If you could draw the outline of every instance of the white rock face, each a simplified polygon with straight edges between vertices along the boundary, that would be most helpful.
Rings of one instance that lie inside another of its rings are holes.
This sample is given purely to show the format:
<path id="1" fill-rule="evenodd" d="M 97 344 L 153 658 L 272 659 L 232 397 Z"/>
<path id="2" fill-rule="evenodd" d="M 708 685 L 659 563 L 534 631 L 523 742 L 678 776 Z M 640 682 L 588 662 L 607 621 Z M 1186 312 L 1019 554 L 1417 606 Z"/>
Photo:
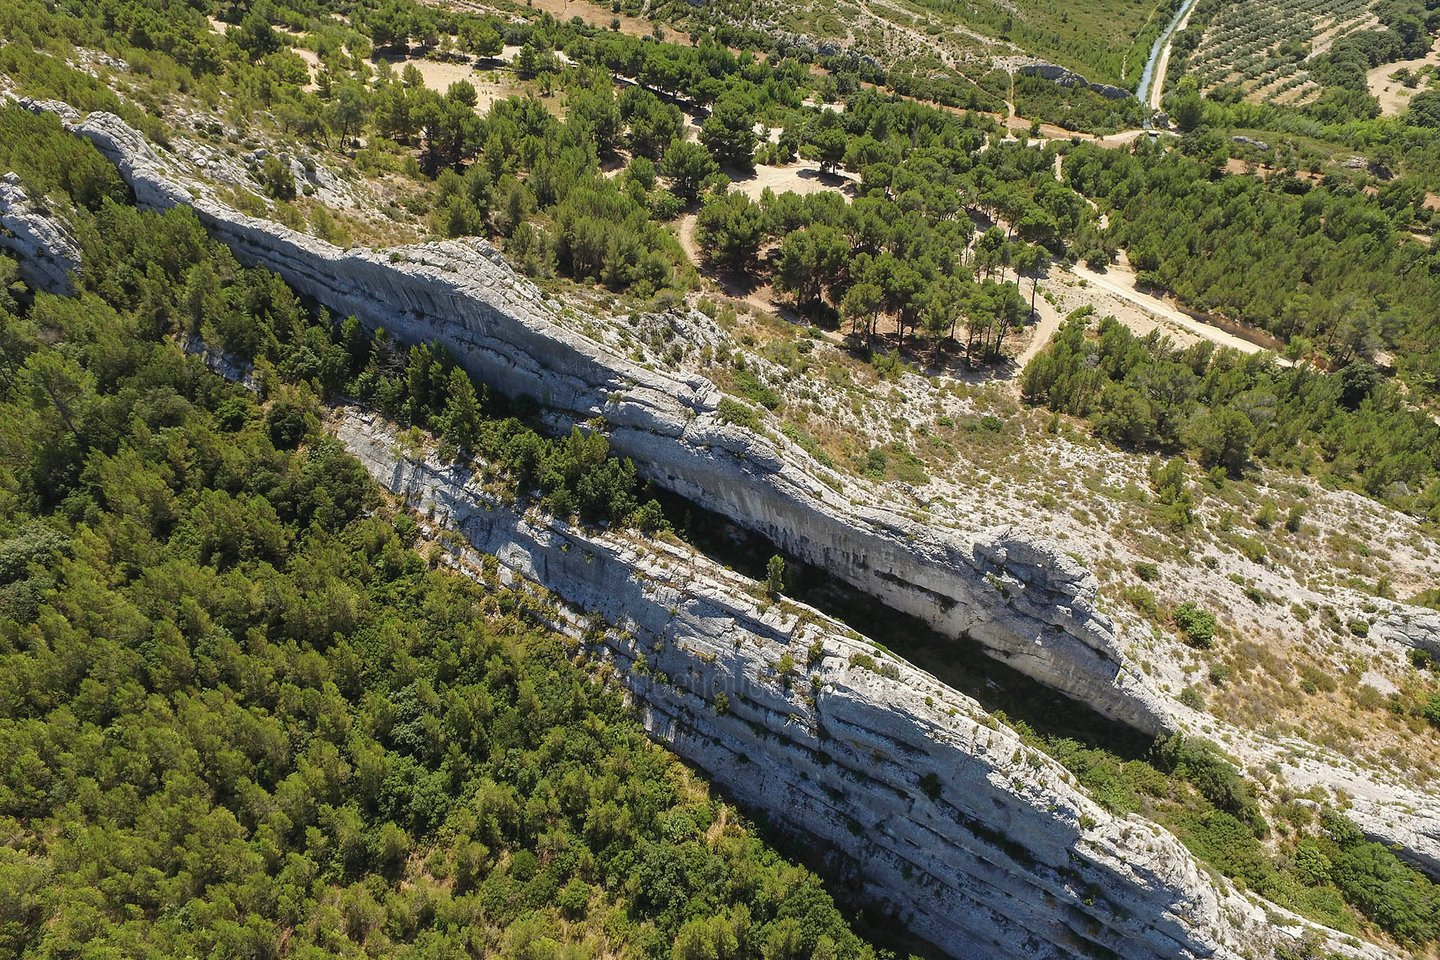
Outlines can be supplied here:
<path id="1" fill-rule="evenodd" d="M 1185 728 L 1223 743 L 1249 767 L 1277 767 L 1296 790 L 1319 786 L 1344 793 L 1350 817 L 1365 831 L 1434 876 L 1440 876 L 1440 804 L 1431 795 L 1309 744 L 1236 730 L 1215 718 L 1176 707 L 1131 673 L 1115 642 L 1113 623 L 1093 611 L 1094 580 L 1051 542 L 1001 530 L 968 535 L 914 522 L 895 509 L 856 506 L 818 480 L 825 472 L 798 448 L 727 425 L 718 414 L 718 391 L 702 377 L 664 375 L 638 366 L 574 332 L 529 283 L 515 275 L 489 245 L 435 244 L 382 254 L 342 251 L 268 221 L 251 220 L 214 201 L 205 185 L 185 178 L 188 162 L 174 162 L 153 151 L 138 134 L 113 117 L 99 113 L 86 120 L 64 103 L 31 103 L 30 107 L 55 112 L 72 129 L 89 137 L 118 164 L 143 204 L 160 208 L 191 203 L 203 221 L 243 258 L 270 266 L 315 299 L 411 340 L 430 339 L 447 344 L 475 374 L 508 393 L 532 397 L 548 408 L 558 426 L 605 415 L 612 440 L 656 481 L 773 538 L 789 550 L 895 608 L 913 613 L 952 635 L 969 632 L 1014 667 L 1148 733 L 1171 726 L 1175 709 Z M 1440 616 L 1397 604 L 1376 623 L 1372 637 L 1388 645 L 1416 647 L 1440 654 Z M 55 284 L 65 275 L 49 252 L 63 245 L 31 243 L 14 250 L 24 266 Z M 34 211 L 29 236 L 64 236 L 65 228 Z"/>
<path id="2" fill-rule="evenodd" d="M 974 536 L 910 520 L 896 507 L 853 504 L 819 479 L 821 468 L 799 448 L 732 425 L 720 413 L 721 392 L 706 379 L 647 370 L 575 331 L 526 279 L 517 276 L 494 249 L 483 243 L 444 242 L 387 251 L 343 250 L 270 221 L 247 217 L 215 199 L 204 185 L 189 179 L 112 114 L 98 113 L 70 126 L 114 162 L 142 205 L 160 210 L 188 204 L 207 228 L 242 260 L 274 270 L 303 295 L 409 342 L 428 341 L 446 346 L 473 375 L 509 396 L 533 398 L 559 426 L 602 418 L 614 450 L 631 457 L 647 478 L 772 540 L 783 549 L 949 636 L 970 635 L 1013 667 L 1115 719 L 1152 735 L 1173 725 L 1163 701 L 1138 681 L 1120 651 L 1111 621 L 1094 610 L 1095 579 L 1051 544 L 1031 539 L 1016 529 L 1000 529 Z"/>
<path id="3" fill-rule="evenodd" d="M 473 488 L 464 470 L 398 455 L 392 432 L 370 415 L 345 410 L 336 433 L 379 482 L 441 525 L 460 531 L 476 552 L 498 558 L 502 581 L 540 584 L 572 608 L 602 618 L 612 629 L 585 633 L 635 699 L 651 734 L 706 771 L 741 802 L 800 832 L 853 867 L 866 897 L 891 909 L 912 930 L 956 958 L 998 960 L 1117 956 L 1126 960 L 1263 957 L 1306 936 L 1342 956 L 1376 958 L 1386 954 L 1219 887 L 1171 835 L 1138 818 L 1112 816 L 1082 795 L 1065 770 L 987 717 L 979 705 L 813 609 L 788 602 L 766 603 L 759 585 L 684 547 L 582 529 L 531 513 L 525 515 Z M 794 664 L 784 676 L 777 669 L 787 655 Z"/>
<path id="4" fill-rule="evenodd" d="M 757 585 L 682 548 L 578 530 L 562 523 L 521 515 L 469 489 L 458 472 L 396 457 L 385 428 L 352 412 L 342 421 L 341 436 L 379 480 L 454 525 L 513 582 L 539 583 L 578 609 L 617 625 L 596 652 L 613 660 L 652 732 L 736 795 L 852 863 L 869 897 L 889 905 L 912 929 L 957 957 L 1263 957 L 1283 943 L 1309 937 L 1348 958 L 1388 955 L 1217 886 L 1173 838 L 1144 820 L 1112 817 L 1084 798 L 1067 773 L 990 719 L 977 704 L 808 607 L 756 604 Z M 1022 670 L 1144 730 L 1169 722 L 1153 697 L 1125 674 L 1108 620 L 1092 612 L 1093 578 L 1053 545 L 1004 530 L 970 538 L 917 524 L 894 510 L 857 507 L 831 494 L 804 453 L 727 425 L 718 414 L 718 392 L 701 377 L 669 377 L 639 368 L 563 327 L 557 314 L 486 245 L 438 244 L 380 255 L 351 254 L 215 204 L 200 185 L 169 178 L 167 164 L 119 121 L 99 114 L 84 125 L 63 105 L 47 105 L 121 161 L 121 169 L 144 204 L 164 207 L 193 202 L 203 221 L 242 256 L 275 268 L 305 293 L 409 339 L 440 339 L 492 385 L 545 403 L 558 425 L 604 414 L 612 438 L 657 480 L 763 533 L 895 607 L 977 637 Z M 1352 814 L 1370 831 L 1431 853 L 1440 817 L 1396 817 L 1394 795 L 1358 789 Z M 1407 615 L 1394 628 L 1410 646 L 1434 643 L 1435 627 Z M 787 653 L 797 665 L 787 684 L 775 667 Z"/>
<path id="5" fill-rule="evenodd" d="M 1373 630 L 1378 639 L 1422 651 L 1436 659 L 1440 659 L 1440 611 L 1418 607 L 1398 604 L 1376 623 Z"/>
<path id="6" fill-rule="evenodd" d="M 8 252 L 18 261 L 21 278 L 34 289 L 59 294 L 72 293 L 71 273 L 78 268 L 80 260 L 76 245 L 59 220 L 26 193 L 17 174 L 10 172 L 0 178 L 0 248 Z"/>

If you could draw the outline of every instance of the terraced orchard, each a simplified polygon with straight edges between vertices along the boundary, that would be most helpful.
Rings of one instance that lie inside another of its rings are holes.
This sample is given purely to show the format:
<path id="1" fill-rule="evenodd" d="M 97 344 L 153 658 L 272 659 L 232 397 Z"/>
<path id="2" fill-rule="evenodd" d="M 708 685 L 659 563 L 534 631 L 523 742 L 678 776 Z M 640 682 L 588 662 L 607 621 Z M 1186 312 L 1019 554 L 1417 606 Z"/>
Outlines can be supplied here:
<path id="1" fill-rule="evenodd" d="M 844 49 L 892 67 L 898 64 L 935 73 L 953 70 L 974 78 L 989 70 L 996 57 L 1021 57 L 1048 60 L 1079 72 L 1091 80 L 1134 87 L 1151 44 L 1178 5 L 1178 0 L 1095 0 L 1082 4 L 1059 0 L 1031 0 L 1021 5 L 1002 0 L 719 0 L 710 4 L 696 4 L 682 0 L 661 0 L 644 8 L 689 24 L 712 22 L 751 31 L 757 36 L 807 37 L 823 50 Z M 624 9 L 640 0 L 623 0 Z"/>
<path id="2" fill-rule="evenodd" d="M 1304 104 L 1319 94 L 1319 86 L 1310 76 L 1308 65 L 1342 37 L 1378 24 L 1371 0 L 1242 0 L 1227 4 L 1201 4 L 1186 37 L 1177 38 L 1177 54 L 1189 49 L 1181 70 L 1171 70 L 1171 83 L 1183 76 L 1193 76 L 1204 93 L 1227 87 L 1238 88 L 1246 99 L 1289 105 Z"/>

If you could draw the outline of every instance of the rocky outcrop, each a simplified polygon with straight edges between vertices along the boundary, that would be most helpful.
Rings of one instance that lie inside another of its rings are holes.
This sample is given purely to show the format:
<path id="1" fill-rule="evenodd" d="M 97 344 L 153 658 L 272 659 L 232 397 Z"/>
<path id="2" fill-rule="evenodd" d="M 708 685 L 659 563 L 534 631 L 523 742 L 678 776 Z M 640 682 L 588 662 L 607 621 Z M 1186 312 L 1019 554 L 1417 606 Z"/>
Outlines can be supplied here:
<path id="1" fill-rule="evenodd" d="M 32 289 L 66 295 L 72 292 L 71 274 L 78 268 L 80 260 L 78 249 L 61 222 L 42 204 L 32 199 L 23 188 L 17 173 L 9 172 L 0 177 L 0 248 L 13 256 L 19 265 L 20 276 Z"/>
<path id="2" fill-rule="evenodd" d="M 1072 786 L 1068 773 L 985 715 L 980 706 L 808 606 L 767 599 L 760 585 L 678 545 L 583 529 L 513 507 L 482 492 L 463 470 L 397 453 L 393 433 L 371 415 L 345 411 L 335 432 L 375 478 L 437 524 L 460 532 L 477 555 L 494 556 L 502 582 L 541 584 L 575 611 L 598 615 L 609 628 L 575 630 L 618 668 L 614 675 L 634 697 L 651 734 L 703 769 L 742 803 L 817 842 L 852 866 L 867 902 L 885 904 L 907 927 L 955 957 L 977 960 L 1116 956 L 1131 960 L 1272 955 L 1276 946 L 1307 936 L 1344 956 L 1383 957 L 1382 953 L 1221 889 L 1174 838 L 1138 818 L 1111 816 Z M 997 549 L 1030 550 L 1019 541 Z"/>
<path id="3" fill-rule="evenodd" d="M 1084 88 L 1099 94 L 1108 99 L 1120 100 L 1132 97 L 1131 91 L 1113 85 L 1091 81 L 1069 69 L 1052 63 L 1036 62 L 1018 66 L 1018 72 L 1027 75 L 1037 76 L 1063 86 L 1074 88 Z"/>
<path id="4" fill-rule="evenodd" d="M 511 581 L 540 583 L 578 610 L 592 611 L 615 626 L 594 643 L 641 706 L 650 732 L 702 767 L 743 802 L 804 833 L 851 863 L 868 899 L 889 904 L 906 924 L 956 957 L 1259 957 L 1297 935 L 1313 935 L 1348 957 L 1384 955 L 1246 900 L 1208 877 L 1173 838 L 1140 819 L 1110 817 L 1074 787 L 1068 774 L 985 715 L 976 704 L 811 609 L 759 599 L 758 586 L 681 548 L 580 530 L 489 500 L 455 470 L 396 456 L 384 427 L 352 413 L 342 421 L 340 435 L 379 480 L 456 528 Z M 1089 609 L 1094 583 L 1085 570 L 1051 546 L 1005 530 L 970 536 L 929 528 L 884 507 L 850 505 L 830 495 L 803 454 L 725 424 L 714 388 L 700 378 L 671 378 L 639 370 L 561 326 L 558 314 L 484 247 L 442 245 L 354 258 L 261 221 L 210 213 L 202 187 L 148 201 L 160 206 L 196 199 L 203 220 L 242 255 L 270 265 L 292 256 L 290 278 L 318 271 L 301 290 L 331 304 L 370 296 L 344 269 L 354 262 L 392 314 L 359 314 L 413 339 L 432 329 L 483 357 L 472 369 L 501 388 L 545 402 L 559 424 L 599 411 L 645 467 L 645 443 L 656 444 L 675 490 L 696 482 L 693 461 L 715 458 L 714 476 L 734 486 L 705 496 L 737 509 L 760 496 L 760 516 L 779 543 L 817 536 L 802 524 L 841 523 L 850 511 L 855 541 L 832 538 L 826 570 L 876 571 L 872 556 L 910 573 L 933 556 L 945 569 L 896 584 L 894 596 L 914 606 L 913 595 L 938 582 L 931 623 L 962 604 L 972 612 L 965 628 L 1023 669 L 1077 695 L 1099 691 L 1098 708 L 1154 720 L 1160 715 L 1118 675 L 1107 681 L 1084 656 L 1069 661 L 1077 645 L 1101 657 L 1114 649 L 1108 622 Z M 250 228 L 260 231 L 252 254 L 240 246 Z M 883 596 L 888 577 L 878 574 L 870 594 Z M 128 172 L 138 195 L 154 184 Z"/>
<path id="5" fill-rule="evenodd" d="M 702 378 L 669 376 L 637 367 L 567 328 L 561 314 L 485 245 L 440 244 L 383 253 L 344 252 L 266 221 L 250 220 L 211 199 L 203 184 L 190 182 L 123 123 L 101 114 L 85 121 L 63 104 L 43 104 L 116 158 L 142 202 L 161 207 L 193 202 L 201 218 L 242 257 L 274 267 L 312 297 L 410 339 L 434 339 L 449 345 L 475 373 L 505 392 L 533 397 L 549 408 L 559 425 L 605 415 L 612 440 L 658 481 L 769 536 L 789 550 L 893 607 L 917 614 L 951 635 L 971 634 L 1018 669 L 1147 732 L 1169 725 L 1168 710 L 1133 677 L 1117 651 L 1112 624 L 1093 610 L 1094 580 L 1053 545 L 1008 530 L 960 532 L 918 522 L 893 507 L 853 504 L 820 481 L 825 471 L 793 446 L 727 425 L 719 414 L 719 393 Z M 1344 790 L 1356 823 L 1434 875 L 1440 875 L 1440 804 L 1315 748 L 1247 737 L 1246 763 L 1259 767 L 1278 761 L 1299 787 L 1324 786 Z M 1440 625 L 1424 628 L 1411 608 L 1394 625 L 1415 646 L 1439 648 Z M 1228 743 L 1236 732 L 1220 728 L 1205 734 Z M 1391 627 L 1388 620 L 1375 626 L 1379 637 Z"/>
<path id="6" fill-rule="evenodd" d="M 1378 640 L 1389 642 L 1423 652 L 1436 660 L 1440 660 L 1440 611 L 1407 605 L 1396 605 L 1373 626 L 1373 633 Z"/>
<path id="7" fill-rule="evenodd" d="M 69 124 L 116 164 L 141 205 L 161 209 L 188 204 L 210 231 L 244 261 L 270 267 L 300 292 L 341 315 L 352 315 L 405 341 L 443 344 L 475 377 L 510 396 L 536 400 L 557 426 L 596 421 L 606 431 L 615 450 L 633 459 L 645 477 L 764 536 L 789 553 L 949 636 L 970 635 L 1017 669 L 1123 723 L 1152 734 L 1170 726 L 1167 710 L 1134 676 L 1120 651 L 1111 621 L 1094 609 L 1095 580 L 1055 548 L 1013 529 L 960 531 L 914 520 L 895 504 L 855 502 L 822 481 L 823 469 L 796 446 L 729 422 L 719 389 L 703 378 L 646 369 L 588 339 L 488 244 L 448 242 L 384 251 L 344 250 L 266 220 L 247 217 L 217 200 L 205 186 L 186 177 L 113 114 L 97 113 Z"/>

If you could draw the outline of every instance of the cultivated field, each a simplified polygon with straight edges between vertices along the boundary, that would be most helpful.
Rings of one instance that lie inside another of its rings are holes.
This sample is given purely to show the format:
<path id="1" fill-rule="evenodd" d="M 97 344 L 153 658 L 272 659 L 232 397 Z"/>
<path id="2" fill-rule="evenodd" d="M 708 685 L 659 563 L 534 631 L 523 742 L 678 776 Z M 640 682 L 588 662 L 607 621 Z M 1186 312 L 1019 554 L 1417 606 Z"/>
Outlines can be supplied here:
<path id="1" fill-rule="evenodd" d="M 1226 86 L 1238 86 L 1249 100 L 1285 104 L 1302 104 L 1319 93 L 1306 67 L 1311 59 L 1327 51 L 1338 38 L 1376 25 L 1371 0 L 1240 0 L 1221 7 L 1205 30 L 1195 51 L 1189 56 L 1185 74 L 1196 77 L 1203 92 Z"/>
<path id="2" fill-rule="evenodd" d="M 807 36 L 824 47 L 845 48 L 888 64 L 900 63 L 954 69 L 974 78 L 989 70 L 995 58 L 1023 55 L 1059 63 L 1098 81 L 1133 87 L 1138 80 L 1150 44 L 1173 13 L 1176 0 L 1097 0 L 1082 4 L 1059 0 L 1031 0 L 1022 4 L 997 0 L 827 0 L 757 0 L 751 4 L 724 0 L 706 7 L 707 15 L 766 33 Z"/>

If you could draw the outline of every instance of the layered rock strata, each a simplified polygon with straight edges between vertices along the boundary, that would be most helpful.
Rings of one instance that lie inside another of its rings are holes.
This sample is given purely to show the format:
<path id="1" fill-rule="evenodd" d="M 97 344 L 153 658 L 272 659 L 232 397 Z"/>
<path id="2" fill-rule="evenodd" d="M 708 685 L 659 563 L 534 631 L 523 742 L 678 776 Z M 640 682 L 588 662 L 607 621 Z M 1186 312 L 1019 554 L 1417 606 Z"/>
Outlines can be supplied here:
<path id="1" fill-rule="evenodd" d="M 1110 817 L 1075 789 L 1068 774 L 985 715 L 978 705 L 810 608 L 758 600 L 759 586 L 681 548 L 581 530 L 519 512 L 467 488 L 462 472 L 396 456 L 385 428 L 353 412 L 342 419 L 340 436 L 383 484 L 460 529 L 476 549 L 495 556 L 510 581 L 542 584 L 578 610 L 593 611 L 621 628 L 606 632 L 599 652 L 616 662 L 618 678 L 642 705 L 650 732 L 699 765 L 743 802 L 824 843 L 853 864 L 869 899 L 889 904 L 912 929 L 957 957 L 1023 957 L 1257 957 L 1299 937 L 1352 957 L 1382 957 L 1384 953 L 1253 903 L 1214 883 L 1173 838 L 1143 820 Z M 1087 575 L 1047 546 L 1004 533 L 974 540 L 970 557 L 995 593 L 1085 591 Z"/>
<path id="2" fill-rule="evenodd" d="M 10 172 L 0 178 L 0 248 L 13 256 L 19 265 L 20 277 L 34 289 L 65 295 L 72 291 L 71 273 L 79 267 L 79 253 L 74 241 L 58 219 L 42 205 L 35 202 L 24 190 L 17 174 Z"/>
<path id="3" fill-rule="evenodd" d="M 1030 675 L 1148 732 L 1169 725 L 1168 711 L 1128 673 L 1116 649 L 1111 622 L 1092 613 L 1093 579 L 1050 545 L 1003 532 L 968 536 L 914 523 L 895 510 L 857 508 L 814 479 L 825 473 L 800 450 L 726 425 L 715 388 L 699 377 L 672 377 L 639 368 L 562 326 L 559 313 L 485 245 L 438 244 L 388 253 L 345 252 L 266 221 L 248 219 L 212 199 L 205 185 L 191 180 L 116 118 L 98 113 L 86 121 L 63 103 L 30 104 L 59 114 L 71 129 L 85 134 L 119 165 L 141 202 L 156 208 L 193 203 L 201 219 L 242 257 L 275 268 L 318 301 L 412 339 L 439 339 L 460 355 L 471 371 L 508 393 L 533 397 L 554 410 L 559 424 L 601 414 L 611 418 L 611 437 L 655 479 L 764 534 L 895 608 L 918 613 L 939 629 L 971 634 Z M 1345 793 L 1352 818 L 1371 836 L 1392 845 L 1419 867 L 1440 877 L 1440 809 L 1429 796 L 1348 766 L 1325 751 L 1246 736 L 1246 754 L 1256 766 L 1278 761 L 1299 787 L 1322 785 Z M 1440 655 L 1440 621 L 1409 607 L 1377 627 L 1377 633 Z M 26 244 L 12 250 L 47 290 L 56 283 L 59 244 Z M 63 225 L 30 206 L 26 222 L 44 228 L 31 236 L 67 236 Z M 1236 732 L 1220 729 L 1206 734 L 1228 742 Z"/>
<path id="4" fill-rule="evenodd" d="M 969 534 L 912 520 L 896 505 L 855 503 L 822 481 L 823 468 L 797 447 L 734 424 L 738 410 L 706 379 L 645 369 L 586 337 L 487 244 L 446 242 L 379 252 L 341 249 L 266 220 L 243 216 L 186 176 L 116 116 L 98 112 L 81 121 L 71 113 L 68 124 L 116 164 L 141 205 L 160 210 L 188 204 L 207 228 L 242 260 L 276 271 L 302 295 L 407 341 L 443 344 L 477 378 L 512 397 L 528 397 L 542 406 L 557 426 L 594 421 L 648 479 L 773 541 L 779 548 L 949 636 L 969 635 L 1017 669 L 1117 720 L 1151 735 L 1171 727 L 1163 702 L 1138 681 L 1123 657 L 1111 620 L 1094 610 L 1095 578 L 1055 547 L 1010 528 Z"/>
<path id="5" fill-rule="evenodd" d="M 651 734 L 700 767 L 742 803 L 819 842 L 852 865 L 868 902 L 887 905 L 906 926 L 951 956 L 977 960 L 1121 957 L 1131 960 L 1272 955 L 1277 946 L 1304 940 L 1349 957 L 1382 957 L 1383 952 L 1256 904 L 1216 883 L 1171 835 L 1135 817 L 1115 817 L 1084 797 L 1065 770 L 984 714 L 979 705 L 810 607 L 766 598 L 761 586 L 682 546 L 580 528 L 495 500 L 462 470 L 398 453 L 392 432 L 372 416 L 351 411 L 341 414 L 337 435 L 375 478 L 437 524 L 460 532 L 475 552 L 496 558 L 502 582 L 540 584 L 572 609 L 599 616 L 609 628 L 584 631 L 636 702 Z"/>

